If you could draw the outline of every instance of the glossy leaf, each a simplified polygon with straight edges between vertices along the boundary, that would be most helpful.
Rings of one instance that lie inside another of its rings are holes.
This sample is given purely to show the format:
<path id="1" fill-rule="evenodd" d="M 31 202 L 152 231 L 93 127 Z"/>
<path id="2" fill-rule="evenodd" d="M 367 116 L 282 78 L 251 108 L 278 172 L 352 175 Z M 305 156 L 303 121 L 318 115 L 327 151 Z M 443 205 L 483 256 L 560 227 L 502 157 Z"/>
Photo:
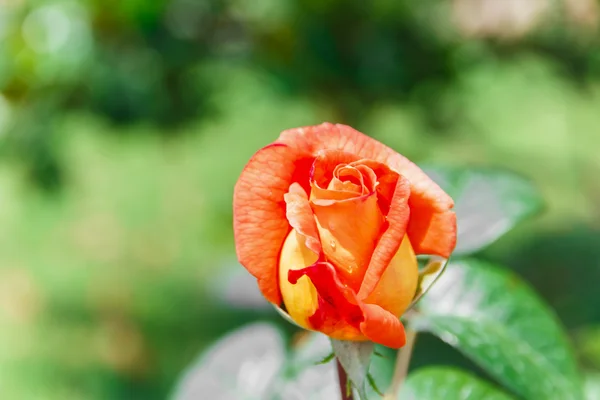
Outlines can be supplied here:
<path id="1" fill-rule="evenodd" d="M 302 335 L 302 339 L 295 346 L 289 359 L 288 370 L 285 381 L 282 382 L 273 399 L 278 400 L 302 400 L 306 399 L 317 400 L 327 400 L 339 398 L 339 386 L 335 359 L 323 364 L 318 364 L 332 352 L 331 342 L 328 337 L 319 333 L 307 332 Z"/>
<path id="2" fill-rule="evenodd" d="M 457 245 L 453 254 L 456 255 L 473 253 L 490 244 L 514 227 L 518 223 L 538 212 L 543 207 L 543 201 L 540 195 L 531 182 L 520 176 L 508 171 L 488 169 L 469 169 L 426 167 L 425 172 L 454 198 L 458 230 Z"/>
<path id="3" fill-rule="evenodd" d="M 197 363 L 189 369 L 179 384 L 174 396 L 173 400 L 195 400 L 199 399 L 226 400 L 263 400 L 270 397 L 273 388 L 277 382 L 277 378 L 286 360 L 283 338 L 278 330 L 270 325 L 259 323 L 241 329 L 227 336 L 221 340 L 199 359 Z"/>
<path id="4" fill-rule="evenodd" d="M 397 350 L 388 348 L 380 345 L 375 345 L 375 351 L 371 359 L 371 363 L 369 368 L 369 372 L 377 389 L 383 393 L 387 392 L 393 378 L 394 371 L 397 354 Z M 367 394 L 369 399 L 380 399 L 380 397 L 370 383 L 367 387 Z"/>
<path id="5" fill-rule="evenodd" d="M 271 397 L 275 400 L 303 400 L 307 399 L 316 400 L 329 400 L 339 398 L 340 392 L 335 361 L 330 363 L 319 365 L 313 365 L 305 369 L 292 379 L 283 381 L 275 396 Z"/>
<path id="6" fill-rule="evenodd" d="M 335 359 L 322 364 L 318 363 L 332 353 L 332 341 L 322 333 L 306 332 L 299 334 L 293 342 L 291 351 L 286 352 L 283 339 L 279 331 L 271 325 L 258 323 L 240 329 L 222 339 L 206 352 L 184 375 L 172 397 L 175 400 L 194 400 L 208 398 L 215 400 L 328 400 L 338 397 L 340 392 Z M 353 373 L 357 374 L 357 361 L 365 362 L 363 355 L 369 347 L 363 345 L 355 348 L 350 344 L 338 344 L 338 353 L 345 354 L 347 358 L 352 354 L 359 357 L 355 360 L 346 359 L 345 362 Z M 352 349 L 359 349 L 357 354 L 352 353 Z M 359 393 L 355 390 L 355 398 L 359 398 Z"/>
<path id="7" fill-rule="evenodd" d="M 558 320 L 546 304 L 528 286 L 512 273 L 481 261 L 468 260 L 450 264 L 443 275 L 419 304 L 419 315 L 413 319 L 413 328 L 432 332 L 449 344 L 459 349 L 502 383 L 523 397 L 531 400 L 546 399 L 569 400 L 582 398 L 580 377 L 567 339 Z"/>
<path id="8" fill-rule="evenodd" d="M 470 374 L 454 368 L 448 367 L 429 367 L 417 371 L 409 375 L 400 392 L 397 400 L 512 400 L 510 396 L 499 389 L 484 381 Z"/>

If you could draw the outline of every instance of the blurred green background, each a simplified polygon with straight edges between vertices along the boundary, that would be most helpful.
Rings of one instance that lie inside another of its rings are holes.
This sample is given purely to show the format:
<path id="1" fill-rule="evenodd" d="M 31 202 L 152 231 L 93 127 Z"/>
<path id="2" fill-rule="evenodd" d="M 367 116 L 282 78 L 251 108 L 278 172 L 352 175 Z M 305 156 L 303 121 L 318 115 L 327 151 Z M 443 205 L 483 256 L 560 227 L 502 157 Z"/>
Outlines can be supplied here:
<path id="1" fill-rule="evenodd" d="M 553 306 L 571 334 L 582 366 L 600 371 L 600 91 L 599 1 L 593 0 L 371 0 L 144 0 L 99 1 L 0 0 L 0 387 L 2 399 L 163 399 L 170 393 L 179 374 L 205 346 L 225 332 L 256 318 L 280 321 L 270 309 L 234 307 L 216 296 L 226 274 L 241 271 L 235 260 L 231 208 L 232 188 L 242 167 L 257 149 L 274 140 L 282 129 L 328 121 L 347 123 L 387 144 L 417 162 L 507 167 L 532 179 L 548 201 L 546 213 L 498 241 L 481 256 L 514 267 Z M 438 339 L 424 337 L 417 348 L 416 364 L 458 358 L 452 351 L 442 352 Z"/>

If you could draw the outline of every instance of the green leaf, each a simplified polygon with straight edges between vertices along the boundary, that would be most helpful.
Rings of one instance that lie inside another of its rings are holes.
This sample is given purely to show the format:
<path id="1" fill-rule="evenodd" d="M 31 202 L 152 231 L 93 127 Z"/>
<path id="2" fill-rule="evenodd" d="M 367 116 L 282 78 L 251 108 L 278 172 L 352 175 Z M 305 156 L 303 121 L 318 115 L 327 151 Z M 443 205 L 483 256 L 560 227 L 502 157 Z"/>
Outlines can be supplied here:
<path id="1" fill-rule="evenodd" d="M 286 360 L 283 337 L 277 329 L 270 325 L 262 323 L 257 323 L 243 328 L 223 338 L 199 358 L 198 362 L 189 369 L 177 386 L 173 399 L 178 400 L 217 399 L 263 400 L 269 397 Z"/>
<path id="2" fill-rule="evenodd" d="M 535 292 L 511 272 L 480 261 L 466 260 L 461 262 L 451 263 L 443 275 L 419 304 L 420 313 L 412 321 L 416 329 L 433 333 L 449 344 L 459 349 L 499 381 L 525 398 L 535 400 L 556 400 L 582 399 L 581 383 L 576 363 L 566 336 L 557 318 Z"/>
<path id="3" fill-rule="evenodd" d="M 367 377 L 371 376 L 372 380 L 367 387 L 367 397 L 370 399 L 378 399 L 381 397 L 377 392 L 387 393 L 393 377 L 395 364 L 397 356 L 397 350 L 392 349 L 379 345 L 375 345 L 375 351 L 371 359 L 371 363 L 369 367 L 369 374 Z"/>
<path id="4" fill-rule="evenodd" d="M 281 383 L 273 400 L 294 400 L 298 399 L 325 400 L 335 399 L 339 397 L 340 392 L 337 374 L 337 367 L 335 362 L 331 362 L 326 364 L 315 364 L 320 360 L 327 356 L 332 350 L 331 342 L 327 336 L 319 333 L 311 333 L 306 335 L 305 339 L 293 349 L 288 365 L 288 376 Z"/>
<path id="5" fill-rule="evenodd" d="M 457 369 L 449 367 L 428 367 L 417 371 L 409 375 L 399 394 L 398 400 L 511 400 L 512 398 L 490 384 L 472 375 Z"/>
<path id="6" fill-rule="evenodd" d="M 398 351 L 378 344 L 376 344 L 369 368 L 369 373 L 373 379 L 374 386 L 370 384 L 367 388 L 367 395 L 369 399 L 379 399 L 377 391 L 384 393 L 388 391 L 394 375 L 394 369 L 396 362 Z"/>
<path id="7" fill-rule="evenodd" d="M 455 199 L 455 210 L 457 217 L 458 234 L 457 245 L 453 255 L 467 254 L 475 252 L 490 244 L 514 227 L 518 223 L 540 211 L 543 206 L 543 199 L 530 181 L 514 173 L 508 171 L 491 169 L 464 169 L 452 168 L 444 169 L 437 167 L 424 167 L 425 172 L 449 194 Z"/>
<path id="8" fill-rule="evenodd" d="M 309 331 L 304 331 L 301 336 L 301 339 L 296 342 L 293 346 L 291 356 L 288 360 L 288 367 L 293 374 L 315 365 L 326 364 L 325 360 L 331 357 L 332 358 L 335 356 L 333 352 L 329 338 L 325 335 L 321 333 Z"/>
<path id="9" fill-rule="evenodd" d="M 316 363 L 317 365 L 322 364 L 326 364 L 330 362 L 335 359 L 335 354 L 332 352 L 321 360 Z"/>
<path id="10" fill-rule="evenodd" d="M 384 396 L 383 392 L 382 391 L 378 386 L 375 380 L 375 379 L 371 373 L 368 373 L 367 375 L 367 379 L 370 387 L 376 394 L 382 397 Z"/>

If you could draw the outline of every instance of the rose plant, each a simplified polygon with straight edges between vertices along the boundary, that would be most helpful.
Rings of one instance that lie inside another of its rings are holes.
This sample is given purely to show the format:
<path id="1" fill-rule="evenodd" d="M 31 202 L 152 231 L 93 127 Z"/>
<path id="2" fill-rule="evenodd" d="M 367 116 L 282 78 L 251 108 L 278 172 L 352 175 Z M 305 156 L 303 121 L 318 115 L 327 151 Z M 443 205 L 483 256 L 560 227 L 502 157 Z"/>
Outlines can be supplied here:
<path id="1" fill-rule="evenodd" d="M 500 237 L 521 221 L 537 213 L 543 205 L 539 194 L 527 180 L 510 172 L 486 168 L 420 168 L 390 148 L 348 126 L 325 124 L 283 131 L 275 142 L 257 151 L 242 170 L 233 192 L 233 228 L 238 260 L 258 283 L 244 283 L 244 290 L 254 286 L 287 319 L 307 331 L 305 339 L 288 342 L 284 333 L 272 325 L 260 323 L 236 331 L 205 351 L 177 386 L 175 400 L 189 400 L 202 398 L 256 400 L 362 398 L 438 400 L 469 399 L 586 400 L 579 369 L 565 333 L 553 312 L 526 283 L 504 268 L 469 257 Z M 409 372 L 409 364 L 417 333 L 430 333 L 461 352 L 497 383 L 490 383 L 458 368 L 430 366 Z M 337 358 L 337 364 L 317 363 Z M 452 253 L 452 262 L 445 264 Z"/>
<path id="2" fill-rule="evenodd" d="M 234 232 L 239 261 L 257 280 L 260 289 L 268 301 L 276 305 L 283 303 L 291 318 L 302 327 L 319 331 L 335 339 L 348 340 L 368 340 L 397 349 L 405 344 L 405 333 L 399 318 L 411 302 L 416 292 L 418 279 L 417 254 L 432 254 L 448 257 L 454 248 L 456 240 L 456 217 L 452 209 L 454 201 L 417 166 L 385 145 L 347 126 L 326 124 L 284 131 L 276 142 L 258 151 L 244 168 L 234 191 Z"/>

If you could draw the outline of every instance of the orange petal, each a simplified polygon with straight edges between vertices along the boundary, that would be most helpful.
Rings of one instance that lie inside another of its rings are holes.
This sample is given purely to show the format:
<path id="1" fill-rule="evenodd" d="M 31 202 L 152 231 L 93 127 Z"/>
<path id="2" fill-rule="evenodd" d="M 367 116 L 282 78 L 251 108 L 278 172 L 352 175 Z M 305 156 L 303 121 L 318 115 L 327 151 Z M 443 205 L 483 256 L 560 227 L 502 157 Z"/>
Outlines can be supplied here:
<path id="1" fill-rule="evenodd" d="M 435 211 L 426 206 L 412 206 L 409 199 L 409 204 L 411 213 L 411 217 L 407 228 L 407 232 L 412 242 L 417 243 L 414 247 L 416 252 L 420 254 L 430 254 L 439 255 L 446 258 L 450 256 L 456 244 L 456 234 L 457 226 L 455 213 L 451 210 L 439 211 Z"/>
<path id="2" fill-rule="evenodd" d="M 364 195 L 362 186 L 354 183 L 350 181 L 342 181 L 335 177 L 331 182 L 327 189 L 328 190 L 338 192 L 346 192 L 350 196 L 354 197 Z"/>
<path id="3" fill-rule="evenodd" d="M 305 238 L 306 246 L 316 254 L 320 254 L 321 250 L 321 246 L 318 233 L 314 215 L 309 202 L 307 194 L 300 184 L 293 182 L 289 189 L 289 192 L 284 195 L 284 199 L 286 203 L 286 216 L 289 223 L 295 230 Z"/>
<path id="4" fill-rule="evenodd" d="M 355 162 L 355 163 L 350 164 L 351 168 L 355 164 L 355 168 L 359 171 L 363 179 L 363 194 L 371 193 L 377 190 L 377 174 L 367 165 Z"/>
<path id="5" fill-rule="evenodd" d="M 411 214 L 414 219 L 422 219 L 430 222 L 425 229 L 425 224 L 417 222 L 411 230 L 411 241 L 417 254 L 429 253 L 447 257 L 454 248 L 456 229 L 447 213 L 453 206 L 453 200 L 416 165 L 390 148 L 375 140 L 345 125 L 325 123 L 320 125 L 287 130 L 281 133 L 278 142 L 285 143 L 296 148 L 305 154 L 315 154 L 323 150 L 336 150 L 356 155 L 360 158 L 372 159 L 387 165 L 410 181 L 410 205 L 412 210 Z M 433 215 L 443 213 L 443 217 Z"/>
<path id="6" fill-rule="evenodd" d="M 315 197 L 310 201 L 316 220 L 323 251 L 328 260 L 332 262 L 343 277 L 343 281 L 355 290 L 359 289 L 372 254 L 378 241 L 385 220 L 378 207 L 377 196 L 373 194 L 340 201 L 325 200 Z"/>
<path id="7" fill-rule="evenodd" d="M 268 301 L 278 304 L 282 301 L 277 280 L 278 257 L 283 243 L 290 229 L 286 216 L 286 209 L 284 197 L 290 186 L 296 169 L 297 153 L 293 148 L 281 143 L 275 143 L 260 150 L 254 155 L 244 169 L 234 189 L 233 209 L 235 242 L 237 255 L 240 262 L 251 274 L 257 278 L 260 290 Z"/>
<path id="8" fill-rule="evenodd" d="M 346 125 L 324 123 L 320 125 L 286 130 L 281 133 L 278 142 L 287 144 L 309 154 L 316 154 L 322 150 L 336 150 L 355 155 L 359 158 L 371 159 L 387 165 L 399 173 L 407 177 L 411 183 L 411 191 L 415 196 L 416 202 L 431 204 L 437 210 L 447 209 L 453 207 L 453 200 L 417 166 L 405 157 L 378 141 Z"/>
<path id="9" fill-rule="evenodd" d="M 334 174 L 340 165 L 345 165 L 356 161 L 357 157 L 353 155 L 339 151 L 329 151 L 325 150 L 320 152 L 315 159 L 311 169 L 310 177 L 311 191 L 311 198 L 318 197 L 322 199 L 326 198 L 332 200 L 341 200 L 350 199 L 356 197 L 356 193 L 348 190 L 341 190 L 341 188 L 337 188 L 335 183 L 332 184 L 335 178 Z"/>
<path id="10" fill-rule="evenodd" d="M 366 192 L 364 185 L 364 179 L 361 171 L 346 164 L 338 164 L 334 171 L 334 176 L 327 188 L 328 190 L 343 191 L 351 193 L 355 196 L 358 196 L 366 194 L 371 192 Z"/>
<path id="11" fill-rule="evenodd" d="M 361 331 L 367 338 L 376 343 L 395 349 L 402 347 L 406 342 L 405 330 L 399 318 L 388 311 L 377 305 L 371 304 L 364 304 L 362 308 L 364 315 L 364 320 L 360 326 Z"/>
<path id="12" fill-rule="evenodd" d="M 382 235 L 374 250 L 368 267 L 358 293 L 359 298 L 363 299 L 371 294 L 380 280 L 383 274 L 400 247 L 402 239 L 405 235 L 407 226 L 411 212 L 408 205 L 408 200 L 410 192 L 410 188 L 408 180 L 404 176 L 399 176 L 397 180 L 396 187 L 392 197 L 387 218 L 387 228 Z"/>
<path id="13" fill-rule="evenodd" d="M 324 150 L 317 152 L 311 169 L 310 178 L 316 185 L 322 188 L 327 188 L 328 184 L 333 178 L 335 169 L 341 164 L 349 164 L 358 160 L 360 158 L 355 155 L 346 152 L 335 150 L 330 150 L 324 149 Z"/>
<path id="14" fill-rule="evenodd" d="M 390 205 L 395 192 L 399 174 L 397 172 L 393 171 L 386 165 L 373 160 L 362 159 L 349 164 L 358 168 L 368 168 L 375 176 L 377 195 L 382 212 L 385 216 L 389 211 Z"/>

